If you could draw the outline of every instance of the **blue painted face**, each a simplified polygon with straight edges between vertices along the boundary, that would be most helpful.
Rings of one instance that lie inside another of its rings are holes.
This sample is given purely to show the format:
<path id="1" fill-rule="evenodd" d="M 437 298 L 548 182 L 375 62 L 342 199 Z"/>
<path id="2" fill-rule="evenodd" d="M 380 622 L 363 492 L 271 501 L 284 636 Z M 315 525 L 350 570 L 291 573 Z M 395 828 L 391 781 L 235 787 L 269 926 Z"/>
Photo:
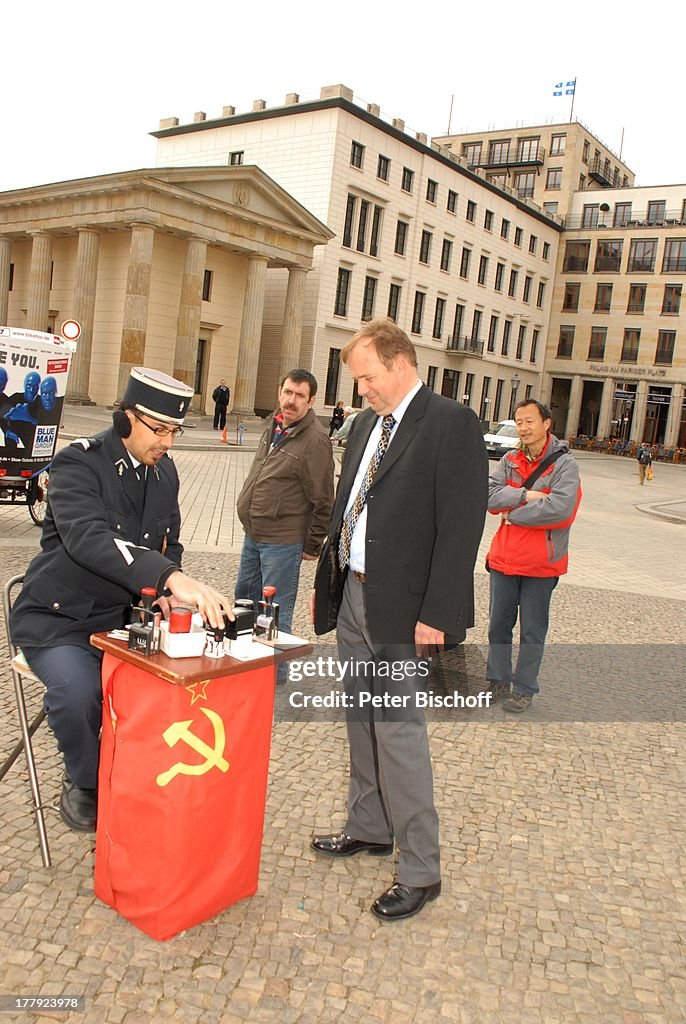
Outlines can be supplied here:
<path id="1" fill-rule="evenodd" d="M 57 384 L 54 377 L 48 376 L 40 383 L 40 396 L 43 407 L 46 411 L 51 411 L 55 406 L 57 395 Z"/>
<path id="2" fill-rule="evenodd" d="M 6 370 L 4 367 L 0 367 L 0 393 L 4 392 L 6 388 L 8 381 L 8 375 Z"/>
<path id="3" fill-rule="evenodd" d="M 37 372 L 33 371 L 26 375 L 24 383 L 24 397 L 27 402 L 32 402 L 37 397 L 40 383 L 40 376 Z"/>

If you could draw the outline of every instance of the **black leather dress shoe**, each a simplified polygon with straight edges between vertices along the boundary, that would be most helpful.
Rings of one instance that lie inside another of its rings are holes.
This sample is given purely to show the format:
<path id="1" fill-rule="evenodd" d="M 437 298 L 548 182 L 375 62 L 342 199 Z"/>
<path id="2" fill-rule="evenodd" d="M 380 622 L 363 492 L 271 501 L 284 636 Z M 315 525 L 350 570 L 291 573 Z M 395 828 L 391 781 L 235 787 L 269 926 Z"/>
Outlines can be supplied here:
<path id="1" fill-rule="evenodd" d="M 347 857 L 366 852 L 374 856 L 387 856 L 393 854 L 393 843 L 377 843 L 355 839 L 349 836 L 344 832 L 313 837 L 310 846 L 318 853 L 333 857 Z"/>
<path id="2" fill-rule="evenodd" d="M 408 918 L 418 913 L 427 902 L 434 900 L 441 894 L 441 881 L 431 885 L 422 887 L 407 886 L 396 882 L 374 902 L 371 908 L 372 912 L 379 918 L 383 920 L 400 920 Z"/>
<path id="3" fill-rule="evenodd" d="M 91 833 L 96 832 L 97 791 L 93 789 L 86 789 L 76 786 L 71 780 L 69 775 L 65 773 L 60 800 L 60 813 L 64 822 L 74 831 Z"/>

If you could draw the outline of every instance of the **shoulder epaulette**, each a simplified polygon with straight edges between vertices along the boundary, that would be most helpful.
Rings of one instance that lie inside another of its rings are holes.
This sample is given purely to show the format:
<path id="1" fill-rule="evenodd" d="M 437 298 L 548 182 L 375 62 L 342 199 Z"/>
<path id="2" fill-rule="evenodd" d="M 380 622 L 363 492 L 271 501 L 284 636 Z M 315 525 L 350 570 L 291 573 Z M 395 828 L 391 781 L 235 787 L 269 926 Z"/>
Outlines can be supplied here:
<path id="1" fill-rule="evenodd" d="M 71 445 L 79 447 L 86 451 L 92 448 L 96 448 L 100 446 L 102 442 L 101 437 L 93 437 L 87 438 L 78 438 L 71 442 Z"/>

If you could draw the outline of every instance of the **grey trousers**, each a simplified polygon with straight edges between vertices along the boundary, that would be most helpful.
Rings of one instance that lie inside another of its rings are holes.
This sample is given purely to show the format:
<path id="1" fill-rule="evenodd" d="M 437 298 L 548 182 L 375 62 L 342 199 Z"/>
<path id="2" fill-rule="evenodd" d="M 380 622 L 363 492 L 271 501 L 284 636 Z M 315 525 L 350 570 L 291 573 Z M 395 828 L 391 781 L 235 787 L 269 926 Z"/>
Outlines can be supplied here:
<path id="1" fill-rule="evenodd" d="M 440 881 L 439 824 L 433 798 L 433 777 L 424 711 L 415 705 L 417 659 L 413 647 L 381 647 L 372 643 L 367 626 L 364 598 L 364 585 L 349 572 L 337 623 L 338 652 L 341 663 L 348 665 L 344 684 L 351 703 L 346 712 L 350 757 L 350 776 L 346 833 L 354 838 L 371 842 L 386 843 L 395 839 L 399 853 L 397 882 L 411 886 L 427 886 Z M 373 707 L 362 694 L 382 697 L 385 693 L 405 698 L 403 708 Z"/>

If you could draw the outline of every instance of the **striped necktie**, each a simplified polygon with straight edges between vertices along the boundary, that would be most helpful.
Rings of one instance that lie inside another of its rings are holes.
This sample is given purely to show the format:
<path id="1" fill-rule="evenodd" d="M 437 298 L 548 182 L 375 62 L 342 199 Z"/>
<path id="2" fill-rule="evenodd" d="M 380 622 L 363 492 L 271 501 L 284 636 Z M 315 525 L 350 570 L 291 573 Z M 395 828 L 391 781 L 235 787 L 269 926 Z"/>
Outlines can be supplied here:
<path id="1" fill-rule="evenodd" d="M 395 418 L 390 414 L 383 417 L 381 434 L 376 448 L 372 455 L 359 490 L 353 503 L 344 517 L 339 541 L 338 552 L 339 564 L 342 570 L 349 564 L 352 536 L 357 523 L 367 500 L 367 496 L 388 446 L 392 430 L 395 424 Z"/>

